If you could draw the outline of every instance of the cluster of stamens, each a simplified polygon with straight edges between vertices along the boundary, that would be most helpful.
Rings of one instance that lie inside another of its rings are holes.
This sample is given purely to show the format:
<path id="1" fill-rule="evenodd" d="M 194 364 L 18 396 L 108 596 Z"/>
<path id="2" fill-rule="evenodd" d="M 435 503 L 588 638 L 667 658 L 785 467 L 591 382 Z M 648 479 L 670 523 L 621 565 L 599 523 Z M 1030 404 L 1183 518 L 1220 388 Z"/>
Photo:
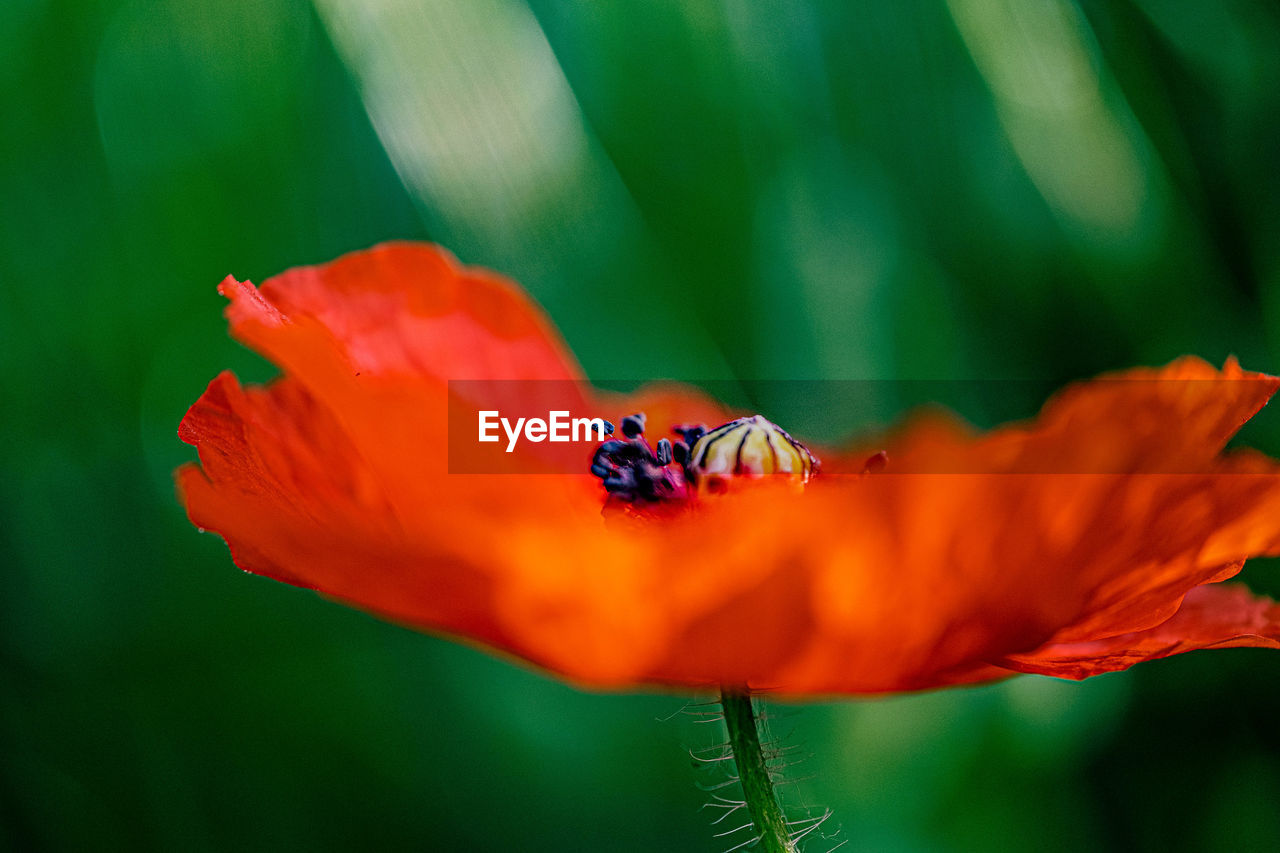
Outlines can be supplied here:
<path id="1" fill-rule="evenodd" d="M 612 438 L 601 443 L 596 450 L 590 468 L 592 474 L 600 478 L 611 496 L 623 501 L 658 502 L 680 500 L 688 496 L 688 484 L 683 466 L 689 447 L 683 441 L 678 442 L 680 461 L 676 464 L 677 447 L 667 438 L 660 439 L 654 448 L 644 437 L 645 415 L 640 413 L 623 418 L 621 425 L 622 438 Z"/>
<path id="2" fill-rule="evenodd" d="M 641 412 L 621 420 L 621 436 L 601 442 L 592 459 L 590 472 L 601 479 L 611 499 L 627 503 L 651 504 L 681 502 L 700 494 L 724 492 L 733 478 L 758 478 L 770 475 L 784 475 L 803 485 L 818 470 L 818 461 L 801 443 L 761 416 L 738 418 L 709 431 L 702 425 L 674 427 L 679 439 L 661 438 L 654 447 L 644 438 L 646 416 Z"/>

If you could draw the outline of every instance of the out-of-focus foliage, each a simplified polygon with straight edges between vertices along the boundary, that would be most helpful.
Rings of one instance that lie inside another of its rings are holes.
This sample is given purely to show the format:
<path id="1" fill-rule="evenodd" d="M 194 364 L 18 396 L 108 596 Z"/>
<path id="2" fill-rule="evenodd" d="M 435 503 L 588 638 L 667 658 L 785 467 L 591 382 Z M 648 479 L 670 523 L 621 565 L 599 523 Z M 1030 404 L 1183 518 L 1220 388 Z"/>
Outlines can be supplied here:
<path id="1" fill-rule="evenodd" d="M 254 279 L 390 238 L 430 238 L 524 283 L 552 313 L 593 377 L 1029 379 L 1025 389 L 1187 353 L 1280 371 L 1280 11 L 1266 2 L 657 2 L 234 0 L 8 0 L 0 5 L 0 628 L 0 845 L 14 849 L 200 849 L 727 850 L 743 836 L 711 837 L 713 771 L 691 769 L 685 750 L 715 743 L 716 729 L 679 713 L 685 698 L 589 696 L 477 652 L 415 634 L 234 569 L 221 541 L 192 531 L 174 500 L 170 469 L 191 456 L 174 434 L 182 413 L 220 368 L 263 380 L 272 370 L 227 339 L 214 286 L 227 272 Z M 802 762 L 784 794 L 794 806 L 832 807 L 839 825 L 852 850 L 1267 849 L 1280 833 L 1280 659 L 1244 649 L 1171 660 L 1079 685 L 1027 678 L 992 687 L 883 701 L 778 709 L 771 730 Z M 901 409 L 895 384 L 868 411 L 830 403 L 808 426 L 838 434 Z M 1280 450 L 1280 424 L 1264 415 L 1249 440 Z M 1257 565 L 1249 580 L 1275 592 L 1274 566 Z M 784 423 L 805 401 L 764 401 Z"/>

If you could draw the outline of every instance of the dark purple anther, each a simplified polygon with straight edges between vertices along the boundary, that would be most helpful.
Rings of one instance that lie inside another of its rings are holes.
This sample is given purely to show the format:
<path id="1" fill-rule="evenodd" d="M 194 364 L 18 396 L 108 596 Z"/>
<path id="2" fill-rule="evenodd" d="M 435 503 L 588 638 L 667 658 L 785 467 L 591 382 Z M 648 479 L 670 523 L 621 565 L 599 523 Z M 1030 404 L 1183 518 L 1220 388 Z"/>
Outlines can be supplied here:
<path id="1" fill-rule="evenodd" d="M 706 434 L 706 430 L 704 426 L 700 425 L 675 427 L 673 431 L 681 435 L 684 442 L 691 449 L 702 436 Z"/>
<path id="2" fill-rule="evenodd" d="M 673 458 L 673 449 L 671 441 L 667 438 L 663 438 L 658 441 L 655 452 L 657 464 L 663 466 L 669 464 Z"/>
<path id="3" fill-rule="evenodd" d="M 644 432 L 646 420 L 644 413 L 638 413 L 623 418 L 621 425 L 622 432 L 624 436 L 630 439 L 636 438 Z"/>
<path id="4" fill-rule="evenodd" d="M 685 465 L 688 459 L 689 451 L 689 446 L 683 441 L 678 441 L 673 444 L 673 458 L 676 463 L 681 465 Z"/>

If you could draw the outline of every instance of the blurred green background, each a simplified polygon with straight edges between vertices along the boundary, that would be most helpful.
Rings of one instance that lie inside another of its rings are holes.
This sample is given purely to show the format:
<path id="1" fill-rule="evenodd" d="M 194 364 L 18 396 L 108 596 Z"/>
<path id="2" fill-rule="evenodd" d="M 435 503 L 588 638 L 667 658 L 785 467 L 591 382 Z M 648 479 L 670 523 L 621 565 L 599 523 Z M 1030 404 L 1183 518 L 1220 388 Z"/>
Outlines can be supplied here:
<path id="1" fill-rule="evenodd" d="M 175 438 L 178 420 L 220 368 L 261 381 L 273 368 L 227 339 L 215 285 L 227 273 L 255 279 L 391 238 L 427 238 L 523 282 L 548 309 L 593 377 L 1024 379 L 1053 384 L 1187 353 L 1280 371 L 1280 12 L 1272 2 L 989 0 L 921 2 L 430 0 L 5 0 L 0 5 L 0 413 L 0 845 L 12 850 L 728 850 L 744 836 L 713 837 L 709 771 L 695 769 L 687 751 L 716 743 L 719 732 L 682 712 L 687 697 L 589 695 L 451 643 L 421 636 L 235 569 L 221 540 L 190 528 L 175 500 L 170 470 L 194 454 Z M 921 850 L 1272 850 L 1280 833 L 1280 654 L 1239 650 L 1187 656 L 1078 684 L 1026 677 L 998 686 L 868 702 L 774 708 L 773 733 L 801 759 L 784 794 L 791 805 L 832 808 L 831 834 L 807 849 Z M 1280 423 L 1264 414 L 1250 440 L 1280 452 Z M 824 429 L 840 433 L 867 416 L 831 406 Z M 1255 564 L 1247 577 L 1260 589 L 1280 590 L 1276 566 Z"/>

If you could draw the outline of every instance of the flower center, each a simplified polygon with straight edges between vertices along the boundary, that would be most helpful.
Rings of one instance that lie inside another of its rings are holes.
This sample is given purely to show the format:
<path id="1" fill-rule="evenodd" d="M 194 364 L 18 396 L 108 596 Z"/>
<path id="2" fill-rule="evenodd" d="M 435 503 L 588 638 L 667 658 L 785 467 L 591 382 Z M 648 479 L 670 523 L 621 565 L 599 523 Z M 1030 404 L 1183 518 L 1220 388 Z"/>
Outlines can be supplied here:
<path id="1" fill-rule="evenodd" d="M 702 425 L 674 428 L 679 437 L 675 442 L 663 437 L 652 447 L 644 437 L 645 415 L 641 413 L 624 418 L 621 423 L 622 438 L 613 438 L 600 444 L 592 460 L 591 473 L 600 478 L 611 499 L 629 503 L 657 503 L 687 500 L 695 496 L 725 492 L 735 479 L 754 479 L 781 474 L 802 486 L 818 471 L 819 463 L 806 447 L 761 415 L 739 418 L 708 431 Z"/>

